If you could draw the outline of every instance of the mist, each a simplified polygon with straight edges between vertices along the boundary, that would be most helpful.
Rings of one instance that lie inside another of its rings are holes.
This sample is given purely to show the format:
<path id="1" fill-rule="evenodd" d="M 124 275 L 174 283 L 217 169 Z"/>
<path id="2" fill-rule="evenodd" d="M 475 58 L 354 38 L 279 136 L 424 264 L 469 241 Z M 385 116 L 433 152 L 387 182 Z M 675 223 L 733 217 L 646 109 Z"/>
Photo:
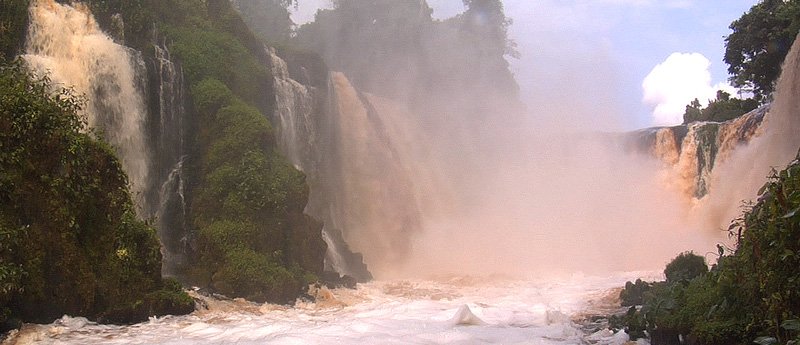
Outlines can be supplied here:
<path id="1" fill-rule="evenodd" d="M 703 231 L 699 223 L 691 221 L 692 199 L 665 181 L 663 167 L 653 158 L 626 153 L 617 134 L 594 132 L 574 127 L 575 114 L 550 108 L 551 113 L 542 115 L 514 107 L 504 109 L 497 103 L 477 121 L 462 121 L 445 113 L 418 113 L 393 100 L 369 94 L 362 97 L 337 89 L 341 114 L 349 114 L 341 131 L 347 200 L 343 203 L 352 211 L 345 237 L 354 250 L 362 252 L 371 270 L 378 278 L 425 277 L 445 274 L 508 275 L 552 274 L 659 269 L 677 253 L 692 249 L 701 254 L 713 251 L 717 242 L 726 236 L 716 228 Z M 371 107 L 382 123 L 379 127 L 373 125 L 365 109 Z M 612 120 L 615 114 L 594 113 L 595 121 Z M 445 124 L 440 127 L 430 126 L 432 116 L 442 116 L 435 122 Z M 354 117 L 353 104 L 362 109 L 359 117 Z"/>
<path id="2" fill-rule="evenodd" d="M 382 117 L 398 128 L 414 128 L 404 133 L 395 131 L 392 139 L 400 150 L 418 204 L 420 229 L 412 234 L 402 228 L 392 233 L 390 226 L 376 226 L 374 235 L 354 235 L 355 249 L 364 253 L 367 262 L 378 277 L 425 276 L 446 274 L 509 275 L 558 274 L 574 272 L 603 272 L 625 270 L 656 270 L 679 252 L 693 249 L 701 255 L 714 250 L 714 245 L 726 236 L 716 228 L 702 229 L 702 224 L 692 220 L 692 200 L 664 181 L 664 169 L 655 159 L 626 153 L 613 135 L 575 130 L 570 124 L 575 119 L 572 113 L 551 113 L 546 126 L 539 125 L 535 112 L 516 115 L 528 117 L 510 125 L 488 123 L 454 127 L 438 133 L 427 133 L 417 125 L 414 113 Z M 409 251 L 394 257 L 386 255 L 391 249 L 377 247 L 373 239 L 360 244 L 358 238 L 389 238 L 393 242 L 410 241 Z M 496 110 L 487 119 L 507 118 L 511 110 Z"/>
<path id="3" fill-rule="evenodd" d="M 767 118 L 758 135 L 750 144 L 737 150 L 717 169 L 712 181 L 714 191 L 704 203 L 708 213 L 705 219 L 708 224 L 718 224 L 739 216 L 749 202 L 753 202 L 758 190 L 764 183 L 767 177 L 781 170 L 797 157 L 800 139 L 800 100 L 797 96 L 800 92 L 800 70 L 800 47 L 796 41 L 782 65 L 782 72 L 776 84 L 776 88 Z"/>
<path id="4" fill-rule="evenodd" d="M 514 68 L 515 76 L 510 63 L 519 52 L 507 39 L 510 25 L 499 1 L 475 1 L 453 18 L 436 20 L 426 2 L 412 3 L 342 1 L 332 8 L 318 12 L 315 21 L 298 28 L 298 45 L 321 54 L 334 73 L 332 81 L 336 112 L 335 144 L 330 153 L 339 159 L 335 225 L 353 250 L 360 253 L 376 278 L 415 277 L 461 274 L 525 276 L 529 275 L 644 270 L 658 270 L 678 253 L 691 250 L 714 262 L 718 244 L 730 244 L 726 230 L 745 198 L 755 196 L 752 188 L 735 200 L 724 196 L 725 178 L 719 177 L 711 196 L 698 200 L 681 187 L 684 173 L 668 167 L 654 156 L 635 154 L 625 147 L 626 133 L 632 127 L 630 109 L 615 102 L 626 84 L 608 48 L 588 50 L 569 43 L 565 37 L 527 38 L 548 47 L 537 53 L 544 61 L 528 68 Z M 722 197 L 726 202 L 710 201 Z"/>

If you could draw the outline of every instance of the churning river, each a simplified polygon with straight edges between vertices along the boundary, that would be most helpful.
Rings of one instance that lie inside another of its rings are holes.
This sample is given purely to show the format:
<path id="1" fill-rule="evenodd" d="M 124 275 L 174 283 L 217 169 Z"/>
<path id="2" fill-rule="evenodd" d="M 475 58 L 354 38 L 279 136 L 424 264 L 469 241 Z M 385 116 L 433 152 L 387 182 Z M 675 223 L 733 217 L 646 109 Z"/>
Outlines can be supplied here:
<path id="1" fill-rule="evenodd" d="M 467 277 L 441 277 L 434 280 L 420 281 L 409 280 L 379 281 L 359 285 L 357 290 L 341 289 L 317 291 L 317 303 L 300 301 L 292 307 L 236 301 L 223 301 L 204 298 L 205 307 L 187 316 L 152 318 L 149 322 L 128 326 L 99 325 L 82 318 L 64 317 L 48 325 L 26 325 L 10 343 L 65 344 L 624 344 L 628 339 L 624 333 L 614 334 L 607 330 L 595 332 L 583 320 L 589 315 L 603 314 L 616 310 L 618 290 L 625 282 L 639 277 L 658 278 L 657 273 L 627 272 L 598 277 L 581 274 L 556 278 L 520 280 L 502 277 L 477 278 Z"/>

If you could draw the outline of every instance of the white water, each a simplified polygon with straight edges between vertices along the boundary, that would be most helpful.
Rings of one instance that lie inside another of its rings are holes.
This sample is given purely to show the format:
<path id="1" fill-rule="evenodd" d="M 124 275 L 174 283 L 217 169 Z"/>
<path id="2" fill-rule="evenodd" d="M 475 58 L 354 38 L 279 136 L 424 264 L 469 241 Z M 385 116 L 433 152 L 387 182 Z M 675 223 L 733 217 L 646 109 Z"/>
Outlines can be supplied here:
<path id="1" fill-rule="evenodd" d="M 137 87 L 137 75 L 141 75 L 146 67 L 137 52 L 116 43 L 102 32 L 91 14 L 84 6 L 61 5 L 51 0 L 33 0 L 30 9 L 31 21 L 24 58 L 33 70 L 42 74 L 47 73 L 52 80 L 61 86 L 73 89 L 77 95 L 85 97 L 87 103 L 84 110 L 90 127 L 101 130 L 105 138 L 118 152 L 125 171 L 129 177 L 133 192 L 139 200 L 148 185 L 149 160 L 145 142 L 145 126 L 146 106 Z"/>
<path id="2" fill-rule="evenodd" d="M 782 72 L 777 84 L 774 98 L 762 129 L 763 134 L 753 139 L 749 145 L 731 153 L 729 158 L 715 170 L 717 171 L 711 182 L 712 186 L 722 187 L 710 194 L 707 202 L 710 206 L 707 217 L 710 222 L 724 225 L 740 213 L 742 201 L 755 199 L 757 191 L 765 182 L 772 169 L 779 171 L 789 164 L 797 154 L 800 146 L 800 88 L 800 40 L 796 39 L 782 66 Z"/>
<path id="3" fill-rule="evenodd" d="M 312 155 L 307 151 L 313 148 L 314 143 L 309 141 L 314 140 L 313 129 L 309 127 L 313 121 L 311 117 L 315 116 L 313 104 L 313 88 L 304 85 L 290 78 L 286 62 L 276 55 L 274 49 L 268 48 L 271 70 L 273 74 L 273 82 L 275 93 L 275 116 L 278 120 L 278 133 L 280 149 L 295 167 L 304 171 L 309 168 L 302 163 Z"/>
<path id="4" fill-rule="evenodd" d="M 62 344 L 335 344 L 622 344 L 628 339 L 625 334 L 613 334 L 608 331 L 591 334 L 584 332 L 574 320 L 584 314 L 607 313 L 619 290 L 610 290 L 620 286 L 627 280 L 654 274 L 640 273 L 621 273 L 603 277 L 576 275 L 559 279 L 519 281 L 495 277 L 489 279 L 462 277 L 446 277 L 431 281 L 378 281 L 361 285 L 355 290 L 320 291 L 317 304 L 300 302 L 293 308 L 271 305 L 257 305 L 242 301 L 229 302 L 209 301 L 210 309 L 196 312 L 188 316 L 155 318 L 148 322 L 131 326 L 96 325 L 81 318 L 63 318 L 49 325 L 27 325 L 16 338 L 17 343 Z"/>

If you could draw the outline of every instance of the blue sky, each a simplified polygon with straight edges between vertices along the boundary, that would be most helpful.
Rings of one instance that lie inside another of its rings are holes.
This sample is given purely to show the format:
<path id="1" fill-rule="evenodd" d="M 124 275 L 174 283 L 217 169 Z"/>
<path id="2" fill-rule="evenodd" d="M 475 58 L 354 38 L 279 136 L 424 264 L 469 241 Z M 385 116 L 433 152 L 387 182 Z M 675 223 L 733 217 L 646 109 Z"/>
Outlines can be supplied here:
<path id="1" fill-rule="evenodd" d="M 510 30 L 510 37 L 517 42 L 521 59 L 510 59 L 515 75 L 521 86 L 521 95 L 534 115 L 575 118 L 575 126 L 596 129 L 628 129 L 678 122 L 684 99 L 697 97 L 702 101 L 713 96 L 716 88 L 728 88 L 718 84 L 726 82 L 728 77 L 724 61 L 724 37 L 730 33 L 728 25 L 755 4 L 758 0 L 505 0 L 505 13 L 515 21 Z M 437 18 L 446 18 L 463 11 L 462 0 L 427 0 Z M 318 7 L 329 5 L 329 0 L 299 0 L 299 7 L 293 18 L 298 22 L 309 21 Z M 649 79 L 646 91 L 643 87 L 645 77 Z"/>

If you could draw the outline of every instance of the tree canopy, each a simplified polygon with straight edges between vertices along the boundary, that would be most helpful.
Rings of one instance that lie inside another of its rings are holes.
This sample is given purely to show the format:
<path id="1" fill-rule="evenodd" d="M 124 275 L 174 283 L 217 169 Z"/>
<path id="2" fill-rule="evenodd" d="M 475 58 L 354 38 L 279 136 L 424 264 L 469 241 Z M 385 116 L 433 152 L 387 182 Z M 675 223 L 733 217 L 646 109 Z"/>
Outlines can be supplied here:
<path id="1" fill-rule="evenodd" d="M 800 29 L 800 0 L 762 0 L 730 25 L 732 32 L 725 40 L 726 49 L 724 57 L 724 61 L 729 65 L 728 72 L 732 75 L 730 79 L 733 85 L 752 92 L 756 100 L 761 103 L 767 102 L 781 70 L 781 65 Z"/>
<path id="2" fill-rule="evenodd" d="M 702 107 L 698 99 L 693 100 L 686 108 L 683 118 L 683 123 L 686 124 L 697 121 L 708 121 L 721 122 L 730 120 L 740 116 L 754 109 L 758 106 L 758 102 L 754 99 L 743 99 L 735 98 L 725 91 L 718 90 L 715 100 L 710 100 L 708 106 L 705 108 Z"/>
<path id="3" fill-rule="evenodd" d="M 291 0 L 233 0 L 232 2 L 254 34 L 272 43 L 280 43 L 288 41 L 291 36 L 294 24 L 290 17 L 289 6 L 297 4 Z"/>

